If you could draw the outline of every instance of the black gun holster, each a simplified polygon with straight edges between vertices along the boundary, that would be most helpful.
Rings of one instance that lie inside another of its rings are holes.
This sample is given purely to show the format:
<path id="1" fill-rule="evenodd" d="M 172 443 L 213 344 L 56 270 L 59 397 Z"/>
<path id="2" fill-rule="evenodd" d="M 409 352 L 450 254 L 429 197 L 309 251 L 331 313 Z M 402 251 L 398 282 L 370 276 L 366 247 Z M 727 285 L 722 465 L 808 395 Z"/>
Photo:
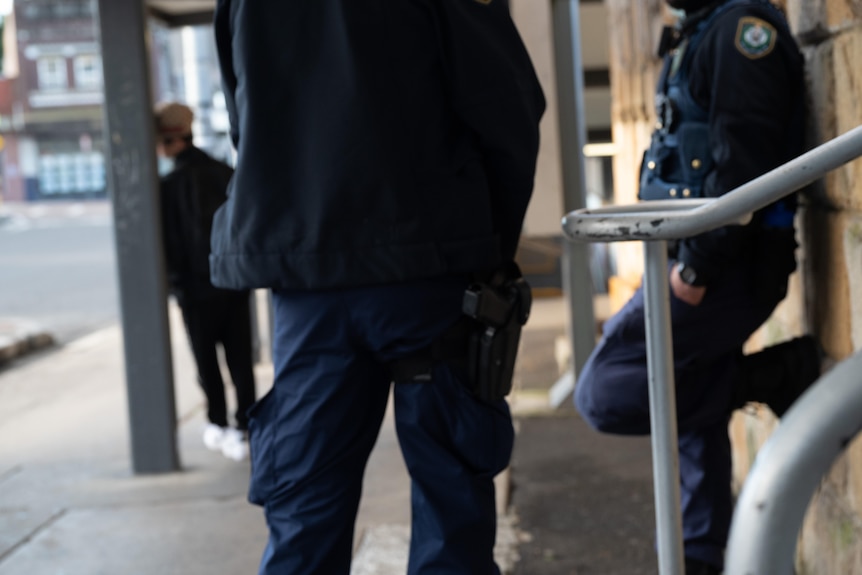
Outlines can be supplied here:
<path id="1" fill-rule="evenodd" d="M 479 398 L 488 401 L 494 401 L 504 398 L 512 389 L 514 369 L 522 327 L 528 320 L 532 302 L 531 290 L 516 264 L 512 263 L 491 276 L 488 281 L 474 283 L 466 290 L 463 302 L 463 313 L 476 321 L 479 327 L 470 336 L 468 360 L 468 374 L 471 391 Z"/>
<path id="2" fill-rule="evenodd" d="M 488 277 L 470 284 L 465 292 L 462 305 L 464 317 L 431 346 L 421 352 L 392 363 L 390 368 L 395 383 L 431 381 L 431 371 L 435 363 L 448 363 L 462 370 L 466 375 L 466 386 L 473 395 L 485 401 L 494 401 L 504 398 L 511 390 L 521 330 L 529 316 L 532 300 L 531 289 L 514 262 Z"/>

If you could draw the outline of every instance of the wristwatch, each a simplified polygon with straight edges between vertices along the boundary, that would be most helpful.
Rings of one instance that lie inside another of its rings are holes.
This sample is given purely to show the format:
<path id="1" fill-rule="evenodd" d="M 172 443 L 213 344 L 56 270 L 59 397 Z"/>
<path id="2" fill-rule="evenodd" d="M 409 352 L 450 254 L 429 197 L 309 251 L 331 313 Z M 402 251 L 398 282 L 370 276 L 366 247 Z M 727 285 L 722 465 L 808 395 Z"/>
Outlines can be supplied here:
<path id="1" fill-rule="evenodd" d="M 681 279 L 685 284 L 693 286 L 703 285 L 698 282 L 698 274 L 694 268 L 680 261 L 677 265 L 677 270 Z"/>

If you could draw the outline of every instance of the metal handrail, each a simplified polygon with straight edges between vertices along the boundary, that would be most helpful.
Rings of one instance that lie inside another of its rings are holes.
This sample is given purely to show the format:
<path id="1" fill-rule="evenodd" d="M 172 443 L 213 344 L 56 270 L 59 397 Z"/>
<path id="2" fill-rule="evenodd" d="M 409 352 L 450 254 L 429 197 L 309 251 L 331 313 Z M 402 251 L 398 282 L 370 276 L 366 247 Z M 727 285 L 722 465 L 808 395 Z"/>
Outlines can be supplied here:
<path id="1" fill-rule="evenodd" d="M 564 233 L 571 240 L 589 242 L 611 242 L 627 240 L 666 240 L 690 237 L 726 225 L 736 223 L 745 216 L 772 203 L 813 182 L 832 170 L 862 155 L 862 125 L 827 142 L 718 198 L 711 200 L 675 200 L 639 203 L 633 206 L 616 206 L 572 211 L 565 216 L 562 223 Z M 659 210 L 649 204 L 660 204 L 665 210 Z"/>
<path id="2" fill-rule="evenodd" d="M 815 181 L 830 171 L 862 155 L 862 125 L 817 147 L 793 160 L 718 198 L 712 199 L 656 201 L 645 202 L 632 206 L 617 206 L 572 211 L 563 218 L 562 227 L 567 238 L 573 241 L 586 242 L 644 241 L 645 257 L 644 287 L 648 378 L 659 569 L 660 575 L 684 575 L 684 563 L 681 520 L 675 391 L 667 266 L 667 240 L 689 237 L 723 226 L 748 222 L 752 213 Z M 755 575 L 772 571 L 753 571 Z"/>
<path id="3" fill-rule="evenodd" d="M 854 356 L 838 364 L 800 397 L 782 418 L 781 424 L 762 447 L 745 482 L 734 512 L 727 553 L 726 575 L 791 575 L 798 535 L 806 510 L 815 491 L 834 462 L 862 428 L 862 352 L 857 352 Z"/>

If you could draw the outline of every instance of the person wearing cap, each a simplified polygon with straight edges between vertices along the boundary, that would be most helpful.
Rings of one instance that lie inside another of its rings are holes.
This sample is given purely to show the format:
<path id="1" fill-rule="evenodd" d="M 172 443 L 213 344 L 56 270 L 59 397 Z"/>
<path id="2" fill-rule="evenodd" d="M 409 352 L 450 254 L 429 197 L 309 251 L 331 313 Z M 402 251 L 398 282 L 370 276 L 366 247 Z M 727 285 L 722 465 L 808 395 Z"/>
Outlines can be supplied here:
<path id="1" fill-rule="evenodd" d="M 743 344 L 767 320 L 786 293 L 789 275 L 796 269 L 794 217 L 797 198 L 791 196 L 755 212 L 748 225 L 728 226 L 682 240 L 671 247 L 669 274 L 683 531 L 686 575 L 718 575 L 722 570 L 732 510 L 731 475 L 732 467 L 728 425 L 732 411 L 751 401 L 766 403 L 779 418 L 820 374 L 820 352 L 815 337 L 805 335 L 744 356 Z M 665 62 L 656 93 L 657 124 L 642 163 L 639 196 L 644 201 L 718 197 L 803 153 L 806 118 L 802 57 L 782 12 L 766 0 L 667 0 L 669 7 L 683 12 L 676 26 L 666 28 L 659 51 Z M 639 289 L 624 307 L 604 324 L 603 336 L 577 378 L 575 404 L 586 421 L 601 432 L 636 435 L 651 433 L 643 289 Z"/>
<path id="2" fill-rule="evenodd" d="M 250 291 L 215 288 L 210 281 L 209 254 L 213 215 L 225 200 L 228 183 L 234 173 L 231 168 L 194 146 L 192 132 L 193 112 L 188 106 L 173 101 L 156 106 L 155 117 L 158 154 L 173 161 L 173 169 L 160 179 L 163 239 L 169 289 L 180 307 L 197 368 L 199 383 L 206 397 L 208 422 L 202 434 L 205 446 L 239 462 L 248 456 L 247 430 L 249 409 L 256 399 L 255 378 L 253 370 Z M 222 347 L 236 395 L 235 425 L 229 425 L 225 389 L 217 353 L 219 343 Z"/>

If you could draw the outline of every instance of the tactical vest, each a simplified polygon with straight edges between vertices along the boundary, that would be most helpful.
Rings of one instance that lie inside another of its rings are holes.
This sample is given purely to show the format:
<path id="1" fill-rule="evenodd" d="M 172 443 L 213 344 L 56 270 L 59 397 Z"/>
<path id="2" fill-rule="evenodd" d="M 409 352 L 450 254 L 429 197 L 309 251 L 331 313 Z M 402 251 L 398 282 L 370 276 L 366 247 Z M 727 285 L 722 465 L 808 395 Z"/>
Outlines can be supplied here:
<path id="1" fill-rule="evenodd" d="M 656 96 L 657 125 L 652 135 L 649 149 L 645 152 L 641 168 L 638 198 L 644 200 L 698 198 L 704 195 L 704 181 L 715 165 L 710 148 L 709 112 L 694 100 L 690 88 L 690 69 L 693 56 L 713 22 L 730 8 L 742 5 L 767 6 L 781 14 L 768 0 L 730 0 L 716 8 L 695 25 L 695 30 L 665 57 Z M 770 228 L 792 226 L 795 203 L 781 202 L 764 214 Z M 777 21 L 782 23 L 780 34 L 791 34 L 782 15 Z"/>

